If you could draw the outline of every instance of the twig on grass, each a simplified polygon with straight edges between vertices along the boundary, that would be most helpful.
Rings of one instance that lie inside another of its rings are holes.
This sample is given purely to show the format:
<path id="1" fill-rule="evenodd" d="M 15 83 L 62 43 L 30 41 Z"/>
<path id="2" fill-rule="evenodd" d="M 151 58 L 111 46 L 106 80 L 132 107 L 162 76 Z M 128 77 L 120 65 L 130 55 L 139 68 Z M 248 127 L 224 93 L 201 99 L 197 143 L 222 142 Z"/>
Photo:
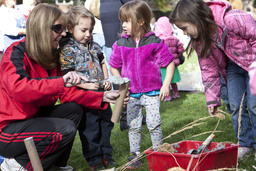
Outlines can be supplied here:
<path id="1" fill-rule="evenodd" d="M 201 122 L 201 123 L 198 121 L 202 121 L 213 117 L 209 116 L 206 116 L 208 117 L 199 118 L 199 119 L 192 122 L 186 125 L 179 130 L 176 131 L 167 136 L 160 141 L 162 141 L 166 139 L 171 137 L 172 136 L 182 132 L 186 130 L 188 130 L 200 125 L 205 124 L 205 122 Z M 117 170 L 121 170 L 121 171 L 125 170 L 128 166 L 134 162 L 134 161 L 139 160 L 147 156 L 141 157 L 146 153 L 142 152 L 141 154 L 132 160 L 116 169 Z M 172 153 L 168 153 L 172 155 L 177 165 L 180 167 L 180 166 L 177 160 L 173 154 Z M 222 132 L 220 131 L 216 131 L 217 128 L 219 124 L 220 118 L 219 120 L 214 130 L 215 131 L 210 131 L 213 132 Z M 144 151 L 146 151 L 152 148 L 152 146 L 150 147 L 149 148 Z M 154 153 L 154 151 L 151 153 L 147 155 L 150 155 Z M 200 134 L 206 134 L 204 133 L 206 132 L 202 133 Z"/>

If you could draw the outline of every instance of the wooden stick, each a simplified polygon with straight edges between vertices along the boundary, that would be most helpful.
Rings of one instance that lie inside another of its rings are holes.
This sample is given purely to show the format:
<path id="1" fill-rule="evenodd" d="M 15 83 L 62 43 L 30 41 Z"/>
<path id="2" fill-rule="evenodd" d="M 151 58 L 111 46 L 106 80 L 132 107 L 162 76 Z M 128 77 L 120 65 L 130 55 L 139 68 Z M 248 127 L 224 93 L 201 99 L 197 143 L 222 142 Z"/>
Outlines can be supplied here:
<path id="1" fill-rule="evenodd" d="M 112 114 L 111 121 L 114 123 L 118 123 L 120 120 L 120 118 L 122 110 L 124 104 L 124 100 L 128 91 L 130 83 L 130 82 L 127 83 L 119 85 L 119 90 L 120 96 L 116 99 L 116 103 Z"/>
<path id="2" fill-rule="evenodd" d="M 194 156 L 192 155 L 188 165 L 186 171 L 189 171 L 193 160 Z"/>
<path id="3" fill-rule="evenodd" d="M 33 140 L 33 137 L 28 137 L 30 138 L 26 138 L 24 141 L 29 157 L 32 164 L 33 170 L 36 171 L 43 171 L 43 169 L 38 153 Z"/>

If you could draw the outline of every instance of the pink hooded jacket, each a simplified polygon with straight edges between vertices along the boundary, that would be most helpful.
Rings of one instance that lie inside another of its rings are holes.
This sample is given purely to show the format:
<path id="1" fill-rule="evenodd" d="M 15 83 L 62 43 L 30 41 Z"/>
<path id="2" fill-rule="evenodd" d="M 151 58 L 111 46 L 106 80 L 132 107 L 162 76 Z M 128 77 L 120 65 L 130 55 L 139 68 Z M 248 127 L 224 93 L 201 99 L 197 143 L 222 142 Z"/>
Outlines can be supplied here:
<path id="1" fill-rule="evenodd" d="M 179 40 L 179 39 L 174 36 L 173 35 L 173 31 L 171 25 L 168 18 L 165 16 L 163 16 L 158 19 L 155 26 L 155 33 L 159 38 L 164 39 L 166 45 L 173 55 L 174 62 L 175 66 L 179 66 L 180 65 L 180 61 L 179 59 L 182 55 L 184 51 L 183 45 Z"/>
<path id="2" fill-rule="evenodd" d="M 226 67 L 228 58 L 239 66 L 249 72 L 249 67 L 252 62 L 256 60 L 256 23 L 253 17 L 249 14 L 241 10 L 236 9 L 232 10 L 231 6 L 228 2 L 220 1 L 210 1 L 206 3 L 211 9 L 213 13 L 216 23 L 223 28 L 223 30 L 219 29 L 219 33 L 216 34 L 213 39 L 214 45 L 215 47 L 209 57 L 210 58 L 200 58 L 199 61 L 200 66 L 202 75 L 202 79 L 205 89 L 205 94 L 208 107 L 213 106 L 221 106 L 220 93 L 220 75 L 221 73 L 226 80 Z"/>

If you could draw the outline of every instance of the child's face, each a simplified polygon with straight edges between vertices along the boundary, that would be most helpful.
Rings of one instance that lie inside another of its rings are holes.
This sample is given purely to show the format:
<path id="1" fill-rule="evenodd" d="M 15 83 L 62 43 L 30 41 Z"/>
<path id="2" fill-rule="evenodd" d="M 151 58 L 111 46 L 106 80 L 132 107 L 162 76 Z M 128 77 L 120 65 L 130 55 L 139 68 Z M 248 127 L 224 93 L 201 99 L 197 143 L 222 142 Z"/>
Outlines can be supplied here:
<path id="1" fill-rule="evenodd" d="M 196 26 L 196 25 L 193 24 L 188 22 L 175 22 L 175 25 L 182 30 L 183 30 L 184 34 L 185 35 L 189 36 L 194 39 L 197 39 L 198 37 L 198 30 Z"/>
<path id="2" fill-rule="evenodd" d="M 91 39 L 93 28 L 95 26 L 93 26 L 90 18 L 80 18 L 79 21 L 78 25 L 75 25 L 73 29 L 69 29 L 69 32 L 73 34 L 73 36 L 79 43 L 84 44 L 89 40 Z"/>
<path id="3" fill-rule="evenodd" d="M 131 21 L 129 18 L 129 21 L 124 21 L 122 22 L 122 26 L 123 30 L 126 35 L 131 35 L 132 27 Z"/>

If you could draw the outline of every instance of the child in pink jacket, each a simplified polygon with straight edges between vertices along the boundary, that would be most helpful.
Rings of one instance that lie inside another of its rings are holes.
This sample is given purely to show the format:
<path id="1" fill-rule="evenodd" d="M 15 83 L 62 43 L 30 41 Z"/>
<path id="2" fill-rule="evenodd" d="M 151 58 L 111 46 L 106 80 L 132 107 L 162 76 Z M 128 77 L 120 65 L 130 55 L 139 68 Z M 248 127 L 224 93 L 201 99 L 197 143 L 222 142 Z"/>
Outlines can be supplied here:
<path id="1" fill-rule="evenodd" d="M 173 77 L 171 82 L 171 86 L 173 91 L 173 96 L 171 97 L 170 95 L 166 97 L 165 101 L 170 101 L 171 99 L 175 99 L 180 97 L 179 94 L 177 83 L 181 81 L 180 74 L 177 66 L 178 66 L 184 62 L 184 56 L 182 55 L 184 51 L 183 45 L 179 40 L 179 39 L 174 36 L 173 37 L 173 32 L 171 24 L 166 16 L 163 16 L 158 19 L 155 26 L 155 33 L 159 38 L 164 39 L 166 45 L 173 55 L 173 60 L 175 65 L 175 69 Z M 166 72 L 166 68 L 161 68 L 162 80 L 165 78 Z"/>
<path id="2" fill-rule="evenodd" d="M 183 30 L 184 34 L 191 37 L 189 45 L 193 48 L 188 49 L 189 56 L 194 49 L 196 51 L 199 59 L 199 63 L 202 75 L 202 80 L 205 88 L 206 104 L 207 102 L 208 111 L 211 116 L 215 116 L 221 103 L 220 94 L 221 96 L 221 75 L 227 83 L 228 95 L 230 107 L 232 114 L 231 118 L 236 136 L 239 140 L 238 157 L 239 160 L 253 153 L 256 149 L 256 98 L 250 90 L 249 83 L 249 67 L 256 59 L 256 24 L 255 20 L 250 14 L 238 9 L 233 10 L 230 4 L 225 1 L 216 0 L 205 2 L 202 0 L 180 0 L 174 8 L 170 17 L 170 21 Z M 239 116 L 241 110 L 241 120 L 238 120 Z"/>

